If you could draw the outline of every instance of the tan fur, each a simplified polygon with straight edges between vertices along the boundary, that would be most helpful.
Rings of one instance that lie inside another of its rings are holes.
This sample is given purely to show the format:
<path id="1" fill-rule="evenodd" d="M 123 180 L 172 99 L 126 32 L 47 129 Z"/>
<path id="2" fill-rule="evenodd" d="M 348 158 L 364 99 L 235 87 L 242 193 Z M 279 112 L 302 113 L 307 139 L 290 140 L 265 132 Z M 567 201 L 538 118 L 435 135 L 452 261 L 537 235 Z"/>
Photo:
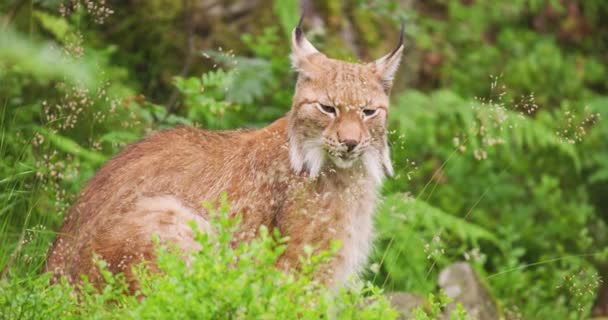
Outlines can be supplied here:
<path id="1" fill-rule="evenodd" d="M 299 39 L 294 32 L 292 61 L 299 74 L 291 113 L 260 130 L 215 132 L 185 127 L 157 132 L 129 146 L 101 168 L 81 193 L 49 254 L 46 270 L 65 276 L 71 281 L 77 281 L 80 274 L 87 274 L 94 282 L 100 279 L 92 259 L 93 253 L 107 261 L 112 272 L 124 271 L 130 277 L 130 266 L 140 261 L 154 259 L 153 234 L 163 242 L 175 244 L 186 252 L 200 249 L 187 222 L 194 221 L 201 231 L 210 232 L 207 213 L 201 204 L 203 200 L 217 202 L 222 192 L 226 192 L 231 203 L 231 214 L 241 213 L 242 223 L 234 242 L 252 239 L 262 225 L 280 230 L 281 234 L 290 237 L 288 247 L 278 263 L 281 268 L 296 267 L 305 245 L 310 245 L 318 250 L 327 249 L 332 240 L 340 240 L 342 246 L 334 262 L 318 275 L 320 279 L 330 284 L 343 282 L 360 271 L 366 260 L 372 241 L 372 215 L 383 175 L 392 173 L 386 135 L 388 108 L 387 79 L 392 77 L 401 54 L 402 46 L 393 55 L 370 64 L 353 64 L 330 59 L 317 52 L 304 37 Z M 335 116 L 321 110 L 320 104 L 335 107 Z M 372 117 L 364 116 L 364 110 L 378 109 Z M 345 140 L 356 146 L 349 153 Z"/>

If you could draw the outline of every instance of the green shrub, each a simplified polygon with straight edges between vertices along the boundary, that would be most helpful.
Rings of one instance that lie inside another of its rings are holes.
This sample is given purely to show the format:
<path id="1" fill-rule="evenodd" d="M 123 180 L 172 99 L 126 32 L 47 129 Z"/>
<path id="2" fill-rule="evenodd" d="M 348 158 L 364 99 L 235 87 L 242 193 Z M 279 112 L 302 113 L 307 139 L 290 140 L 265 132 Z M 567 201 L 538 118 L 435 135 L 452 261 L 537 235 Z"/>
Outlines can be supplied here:
<path id="1" fill-rule="evenodd" d="M 586 169 L 583 143 L 600 143 L 595 136 L 604 130 L 601 126 L 591 126 L 582 143 L 576 143 L 557 134 L 563 131 L 562 125 L 580 121 L 586 117 L 582 110 L 575 120 L 562 119 L 564 112 L 537 110 L 535 118 L 522 116 L 517 108 L 496 102 L 468 101 L 449 91 L 439 91 L 429 95 L 412 90 L 399 96 L 392 110 L 392 147 L 397 176 L 385 184 L 386 199 L 377 216 L 380 240 L 378 253 L 374 261 L 380 265 L 379 274 L 374 276 L 376 283 L 398 290 L 409 290 L 425 293 L 433 289 L 439 270 L 455 261 L 468 259 L 475 264 L 506 309 L 516 308 L 525 316 L 532 317 L 577 319 L 581 313 L 589 312 L 593 301 L 593 289 L 581 294 L 563 289 L 567 278 L 580 273 L 586 276 L 576 277 L 579 286 L 598 288 L 597 272 L 592 263 L 606 260 L 605 226 L 590 200 L 591 186 L 581 177 L 582 170 L 596 172 L 593 176 L 601 176 L 595 163 Z M 541 301 L 555 301 L 549 306 Z M 397 195 L 406 192 L 415 196 Z"/>
<path id="2" fill-rule="evenodd" d="M 161 274 L 146 273 L 143 265 L 138 268 L 141 289 L 133 296 L 125 295 L 126 285 L 122 276 L 103 272 L 107 283 L 99 291 L 86 283 L 80 287 L 81 294 L 77 296 L 66 283 L 48 286 L 49 276 L 12 277 L 0 283 L 0 307 L 4 319 L 73 318 L 112 318 L 131 319 L 154 318 L 179 319 L 310 319 L 328 318 L 349 319 L 394 319 L 397 313 L 392 310 L 387 299 L 380 294 L 380 289 L 369 284 L 355 281 L 348 286 L 335 291 L 312 280 L 316 267 L 332 258 L 330 251 L 302 257 L 302 271 L 285 273 L 275 267 L 278 258 L 285 248 L 286 239 L 262 227 L 258 237 L 250 242 L 231 246 L 232 235 L 238 223 L 238 219 L 228 218 L 225 200 L 218 211 L 211 211 L 213 234 L 197 234 L 197 240 L 203 248 L 184 260 L 180 253 L 167 247 L 159 247 L 157 264 Z"/>

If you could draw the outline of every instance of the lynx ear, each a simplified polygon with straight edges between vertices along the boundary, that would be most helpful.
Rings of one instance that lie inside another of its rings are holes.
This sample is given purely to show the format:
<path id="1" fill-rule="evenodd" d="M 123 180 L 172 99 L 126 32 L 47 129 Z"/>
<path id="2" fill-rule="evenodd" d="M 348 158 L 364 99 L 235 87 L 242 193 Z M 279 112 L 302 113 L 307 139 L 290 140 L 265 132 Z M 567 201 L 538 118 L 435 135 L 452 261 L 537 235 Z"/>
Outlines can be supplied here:
<path id="1" fill-rule="evenodd" d="M 297 26 L 292 33 L 292 52 L 290 57 L 293 68 L 297 71 L 301 73 L 313 68 L 311 61 L 309 59 L 312 54 L 320 53 L 306 38 L 303 33 L 301 26 L 304 16 L 302 15 Z"/>
<path id="2" fill-rule="evenodd" d="M 398 46 L 390 53 L 375 61 L 374 64 L 383 86 L 386 92 L 388 93 L 392 87 L 392 83 L 400 62 L 402 55 L 404 47 L 403 43 L 404 33 L 404 24 L 403 19 L 401 23 L 401 28 L 399 42 Z"/>

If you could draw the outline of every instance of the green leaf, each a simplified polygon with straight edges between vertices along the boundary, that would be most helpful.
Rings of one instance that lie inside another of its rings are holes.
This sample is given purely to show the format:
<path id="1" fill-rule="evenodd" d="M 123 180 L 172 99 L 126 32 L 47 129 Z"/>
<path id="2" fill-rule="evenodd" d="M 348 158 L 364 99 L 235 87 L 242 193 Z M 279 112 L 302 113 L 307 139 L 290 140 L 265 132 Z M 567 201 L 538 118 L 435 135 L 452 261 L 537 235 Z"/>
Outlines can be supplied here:
<path id="1" fill-rule="evenodd" d="M 392 230 L 389 234 L 396 232 L 405 224 L 412 223 L 421 224 L 432 230 L 439 230 L 443 228 L 447 231 L 457 235 L 461 239 L 476 242 L 480 240 L 486 240 L 498 245 L 499 241 L 492 232 L 480 226 L 461 218 L 445 212 L 442 210 L 431 205 L 424 201 L 417 199 L 409 199 L 399 194 L 394 194 L 386 197 L 378 212 L 385 217 L 381 222 L 385 231 Z M 397 215 L 403 215 L 404 219 L 402 224 L 398 223 L 399 220 L 388 218 Z"/>

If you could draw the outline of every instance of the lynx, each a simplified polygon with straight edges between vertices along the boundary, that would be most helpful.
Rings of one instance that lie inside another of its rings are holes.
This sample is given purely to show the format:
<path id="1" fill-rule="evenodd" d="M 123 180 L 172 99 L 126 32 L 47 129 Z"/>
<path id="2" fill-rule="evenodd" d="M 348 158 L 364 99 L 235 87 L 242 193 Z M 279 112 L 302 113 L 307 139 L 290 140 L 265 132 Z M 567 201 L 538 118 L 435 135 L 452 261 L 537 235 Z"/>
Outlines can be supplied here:
<path id="1" fill-rule="evenodd" d="M 142 261 L 153 261 L 155 250 L 154 235 L 163 243 L 171 243 L 186 253 L 200 249 L 191 226 L 192 220 L 202 232 L 213 232 L 209 222 L 209 213 L 200 203 L 217 201 L 225 192 L 231 204 L 231 215 L 241 214 L 241 223 L 234 237 L 235 243 L 252 239 L 261 227 L 277 228 L 283 236 L 290 237 L 287 247 L 277 263 L 278 268 L 289 270 L 297 267 L 307 245 L 319 250 L 327 249 L 334 240 L 341 242 L 341 247 L 329 264 L 318 276 L 319 281 L 331 286 L 339 285 L 358 273 L 364 265 L 370 250 L 373 233 L 373 213 L 382 179 L 393 174 L 387 139 L 387 118 L 389 110 L 389 92 L 403 52 L 403 23 L 399 43 L 392 52 L 371 63 L 349 63 L 332 59 L 319 52 L 303 35 L 300 22 L 292 33 L 291 63 L 298 74 L 291 111 L 268 126 L 258 130 L 211 131 L 184 127 L 156 132 L 128 146 L 101 168 L 82 190 L 50 251 L 45 269 L 72 282 L 78 282 L 83 273 L 95 284 L 102 280 L 93 259 L 94 255 L 106 261 L 111 272 L 124 272 L 129 281 L 134 281 L 131 266 Z"/>

